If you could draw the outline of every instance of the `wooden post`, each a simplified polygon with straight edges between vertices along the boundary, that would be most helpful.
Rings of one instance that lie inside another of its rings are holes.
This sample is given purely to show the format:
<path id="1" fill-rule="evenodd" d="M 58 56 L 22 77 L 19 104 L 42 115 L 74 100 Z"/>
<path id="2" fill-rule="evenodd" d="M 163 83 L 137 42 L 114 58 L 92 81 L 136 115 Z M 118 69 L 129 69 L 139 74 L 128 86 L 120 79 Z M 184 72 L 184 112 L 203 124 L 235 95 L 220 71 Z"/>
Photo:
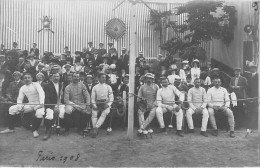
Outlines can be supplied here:
<path id="1" fill-rule="evenodd" d="M 129 93 L 134 93 L 135 87 L 135 61 L 136 49 L 135 45 L 136 41 L 136 8 L 134 3 L 132 3 L 131 5 L 131 9 L 130 28 L 130 57 L 129 64 L 130 62 L 129 69 Z M 127 136 L 129 140 L 133 139 L 134 131 L 134 102 L 135 98 L 134 96 L 130 94 L 129 96 L 128 105 L 128 121 Z"/>
<path id="2" fill-rule="evenodd" d="M 125 115 L 126 113 L 126 91 L 123 91 L 123 100 L 124 108 L 123 108 Z"/>
<path id="3" fill-rule="evenodd" d="M 257 99 L 258 105 L 258 137 L 260 140 L 260 103 L 259 99 Z M 259 76 L 260 68 L 260 62 L 259 58 L 260 50 L 260 39 L 259 37 L 260 35 L 258 35 L 258 40 L 259 38 L 258 45 L 259 45 L 258 48 L 258 59 L 256 59 L 258 62 L 257 67 L 258 65 L 257 72 Z M 258 76 L 258 97 L 260 97 L 260 79 Z M 258 17 L 259 21 L 260 21 L 260 15 L 258 15 Z M 258 24 L 259 24 L 259 27 L 260 25 L 260 22 Z M 259 31 L 260 29 L 260 27 L 259 28 L 258 26 Z"/>

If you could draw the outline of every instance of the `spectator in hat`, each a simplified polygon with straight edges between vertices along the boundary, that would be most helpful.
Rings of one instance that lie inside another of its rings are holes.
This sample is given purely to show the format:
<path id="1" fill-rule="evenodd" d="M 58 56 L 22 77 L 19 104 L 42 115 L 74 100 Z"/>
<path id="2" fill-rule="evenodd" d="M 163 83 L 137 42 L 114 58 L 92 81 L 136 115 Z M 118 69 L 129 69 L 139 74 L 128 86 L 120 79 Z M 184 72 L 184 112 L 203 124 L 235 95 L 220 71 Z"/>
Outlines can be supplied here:
<path id="1" fill-rule="evenodd" d="M 42 80 L 46 83 L 48 80 L 48 73 L 44 70 L 44 66 L 45 67 L 43 63 L 39 63 L 36 69 L 38 70 L 37 73 L 41 73 L 44 74 L 44 80 Z"/>
<path id="2" fill-rule="evenodd" d="M 6 53 L 5 45 L 3 44 L 1 44 L 0 49 L 0 55 L 5 55 Z"/>
<path id="3" fill-rule="evenodd" d="M 22 72 L 24 68 L 25 62 L 25 60 L 22 56 L 21 58 L 20 56 L 19 61 L 16 67 L 16 71 Z"/>
<path id="4" fill-rule="evenodd" d="M 0 55 L 0 70 L 4 70 L 6 65 L 5 56 L 6 55 Z"/>
<path id="5" fill-rule="evenodd" d="M 99 43 L 98 55 L 101 56 L 102 56 L 107 53 L 107 51 L 104 47 L 104 43 L 100 42 L 102 43 Z"/>
<path id="6" fill-rule="evenodd" d="M 76 51 L 75 54 L 74 61 L 74 65 L 76 61 L 81 63 L 82 65 L 83 63 L 83 53 L 79 51 Z"/>
<path id="7" fill-rule="evenodd" d="M 71 72 L 71 65 L 69 64 L 65 64 L 67 65 L 64 65 L 63 69 L 64 67 L 64 73 L 62 75 L 62 82 L 63 82 L 67 81 L 67 77 Z"/>
<path id="8" fill-rule="evenodd" d="M 110 65 L 107 70 L 107 74 L 109 77 L 111 81 L 111 85 L 109 86 L 111 86 L 113 91 L 117 91 L 118 85 L 118 81 L 117 81 L 119 77 L 115 74 L 113 72 L 113 67 Z"/>
<path id="9" fill-rule="evenodd" d="M 93 67 L 99 66 L 103 61 L 102 60 L 102 56 L 98 55 L 98 51 L 96 48 L 93 52 L 93 56 L 92 54 L 90 58 L 92 61 Z"/>
<path id="10" fill-rule="evenodd" d="M 140 103 L 138 111 L 139 124 L 138 135 L 142 135 L 147 133 L 146 127 L 151 123 L 155 116 L 156 112 L 156 94 L 159 88 L 158 85 L 153 83 L 154 77 L 154 75 L 150 73 L 147 73 L 145 76 L 145 84 L 141 86 L 138 92 L 138 96 L 137 101 Z M 149 114 L 148 116 L 145 121 L 144 115 L 147 111 Z M 146 107 L 144 101 L 148 102 L 147 103 L 147 109 Z"/>
<path id="11" fill-rule="evenodd" d="M 194 59 L 196 60 L 193 60 L 192 64 L 191 73 L 191 79 L 192 77 L 191 83 L 193 84 L 195 78 L 200 78 L 200 72 L 201 74 L 200 66 L 199 68 L 200 63 L 198 59 Z"/>
<path id="12" fill-rule="evenodd" d="M 43 73 L 40 72 L 36 74 L 37 83 L 39 83 L 42 87 L 44 90 L 44 87 L 48 84 L 44 82 L 45 77 Z"/>
<path id="13" fill-rule="evenodd" d="M 95 49 L 93 46 L 93 42 L 88 42 L 88 46 L 86 50 L 88 52 L 92 54 L 94 54 L 92 53 L 96 50 Z"/>
<path id="14" fill-rule="evenodd" d="M 18 46 L 18 43 L 17 42 L 13 42 L 12 47 L 12 49 L 16 50 Z"/>
<path id="15" fill-rule="evenodd" d="M 35 43 L 33 43 L 33 48 L 31 48 L 29 53 L 32 54 L 34 54 L 38 59 L 39 57 L 39 49 L 35 47 L 37 47 L 37 44 Z"/>
<path id="16" fill-rule="evenodd" d="M 229 89 L 230 92 L 234 92 L 236 95 L 237 99 L 243 99 L 247 98 L 246 94 L 246 90 L 248 86 L 248 83 L 246 78 L 242 76 L 241 75 L 241 68 L 237 67 L 238 68 L 234 68 L 235 76 L 236 77 L 232 77 L 230 82 Z M 236 107 L 234 107 L 234 115 L 237 127 L 243 127 L 245 123 L 245 108 L 244 110 L 245 105 L 245 101 L 238 101 Z"/>
<path id="17" fill-rule="evenodd" d="M 32 67 L 36 67 L 37 63 L 37 62 L 34 57 L 34 54 L 32 53 L 28 55 L 28 59 L 26 59 L 30 62 L 31 66 Z"/>
<path id="18" fill-rule="evenodd" d="M 138 66 L 140 66 L 142 62 L 146 61 L 145 60 L 144 55 L 143 57 L 143 53 L 144 52 L 140 51 L 138 57 L 136 59 L 136 61 L 135 61 Z"/>
<path id="19" fill-rule="evenodd" d="M 19 90 L 24 84 L 24 83 L 21 79 L 22 74 L 18 71 L 15 71 L 12 75 L 14 79 L 14 81 L 10 82 L 9 87 L 8 85 L 7 93 L 8 101 L 12 102 L 16 102 L 19 92 Z"/>
<path id="20" fill-rule="evenodd" d="M 101 72 L 106 73 L 108 68 L 109 68 L 108 59 L 108 54 L 104 54 L 102 57 L 103 61 L 101 65 L 100 63 L 100 65 L 102 68 Z"/>
<path id="21" fill-rule="evenodd" d="M 111 51 L 107 54 L 108 56 L 108 63 L 110 64 L 112 59 L 117 59 L 118 62 L 118 54 L 115 48 L 112 48 L 108 51 Z"/>
<path id="22" fill-rule="evenodd" d="M 174 85 L 175 79 L 175 78 L 179 77 L 177 78 L 180 78 L 179 75 L 177 75 L 178 68 L 177 67 L 175 64 L 173 64 L 170 69 L 171 73 L 172 74 L 167 76 L 169 77 L 167 77 L 169 81 L 169 84 Z"/>
<path id="23" fill-rule="evenodd" d="M 87 74 L 86 79 L 86 83 L 85 84 L 88 91 L 91 96 L 92 90 L 95 85 L 93 82 L 93 76 L 89 74 Z"/>
<path id="24" fill-rule="evenodd" d="M 127 50 L 124 46 L 122 49 L 122 54 L 119 59 L 118 61 L 120 66 L 123 67 L 124 67 L 128 66 L 129 56 L 126 52 L 127 52 Z"/>
<path id="25" fill-rule="evenodd" d="M 75 62 L 71 69 L 72 72 L 75 72 L 79 73 L 80 72 L 84 72 L 84 66 L 82 66 L 81 62 L 80 64 L 81 59 L 79 56 L 78 59 L 75 59 Z"/>
<path id="26" fill-rule="evenodd" d="M 123 97 L 123 93 L 125 90 L 127 95 L 129 92 L 129 76 L 130 75 L 126 74 L 123 79 L 123 83 L 119 85 L 118 90 L 118 94 L 117 95 L 121 97 Z"/>
<path id="27" fill-rule="evenodd" d="M 179 71 L 179 75 L 181 79 L 181 80 L 186 82 L 186 74 L 184 69 L 188 67 L 189 65 L 189 61 L 188 60 L 184 60 L 183 62 L 182 60 L 182 67 Z"/>
<path id="28" fill-rule="evenodd" d="M 117 56 L 118 54 L 118 53 L 116 49 L 115 47 L 114 49 L 114 44 L 110 42 L 111 43 L 108 43 L 109 48 L 108 46 L 108 51 L 109 57 L 113 51 L 114 52 L 116 53 Z"/>

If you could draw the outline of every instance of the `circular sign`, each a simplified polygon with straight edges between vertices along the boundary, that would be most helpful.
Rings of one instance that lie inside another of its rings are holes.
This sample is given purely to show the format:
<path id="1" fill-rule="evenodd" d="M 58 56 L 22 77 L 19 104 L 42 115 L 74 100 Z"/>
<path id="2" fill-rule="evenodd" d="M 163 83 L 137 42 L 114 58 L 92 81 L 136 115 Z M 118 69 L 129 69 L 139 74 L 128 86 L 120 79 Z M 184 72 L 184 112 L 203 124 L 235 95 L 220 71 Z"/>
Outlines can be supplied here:
<path id="1" fill-rule="evenodd" d="M 107 35 L 114 39 L 116 39 L 120 38 L 124 35 L 125 35 L 126 30 L 126 26 L 124 22 L 121 20 L 117 18 L 115 18 L 110 20 L 109 20 L 106 25 L 106 31 Z"/>

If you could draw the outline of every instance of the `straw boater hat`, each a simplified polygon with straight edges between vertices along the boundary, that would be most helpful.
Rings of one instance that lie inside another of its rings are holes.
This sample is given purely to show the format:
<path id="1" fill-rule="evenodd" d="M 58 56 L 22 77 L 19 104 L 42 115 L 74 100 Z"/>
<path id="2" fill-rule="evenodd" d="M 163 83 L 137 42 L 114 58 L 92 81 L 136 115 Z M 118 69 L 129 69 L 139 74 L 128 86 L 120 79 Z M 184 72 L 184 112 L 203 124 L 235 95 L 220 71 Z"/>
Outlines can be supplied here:
<path id="1" fill-rule="evenodd" d="M 129 78 L 129 74 L 124 74 L 126 75 L 122 78 Z"/>
<path id="2" fill-rule="evenodd" d="M 151 73 L 147 73 L 147 75 L 146 73 L 144 77 L 146 78 L 150 78 L 154 79 L 154 75 Z"/>
<path id="3" fill-rule="evenodd" d="M 241 71 L 241 68 L 240 67 L 236 67 L 235 66 L 234 71 L 238 71 L 236 70 Z"/>
<path id="4" fill-rule="evenodd" d="M 188 64 L 190 62 L 188 60 L 184 60 L 183 59 L 182 64 Z"/>
<path id="5" fill-rule="evenodd" d="M 257 66 L 252 62 L 251 62 L 247 65 L 251 68 L 257 68 Z"/>
<path id="6" fill-rule="evenodd" d="M 21 77 L 22 75 L 19 71 L 15 71 L 15 73 L 14 71 L 12 75 L 15 76 L 17 75 Z"/>
<path id="7" fill-rule="evenodd" d="M 64 64 L 64 68 L 68 67 L 67 66 L 71 67 L 71 65 L 70 64 L 66 64 L 65 66 Z"/>
<path id="8" fill-rule="evenodd" d="M 122 51 L 126 51 L 127 50 L 125 46 L 124 48 L 123 46 Z"/>
<path id="9" fill-rule="evenodd" d="M 91 78 L 92 80 L 93 76 L 89 74 L 88 74 L 87 73 L 86 78 Z"/>
<path id="10" fill-rule="evenodd" d="M 38 67 L 44 67 L 44 64 L 40 62 L 38 65 Z"/>
<path id="11" fill-rule="evenodd" d="M 194 63 L 197 63 L 199 67 L 199 65 L 200 63 L 198 59 L 195 59 L 194 61 L 193 59 L 192 66 L 194 66 Z"/>
<path id="12" fill-rule="evenodd" d="M 39 76 L 42 76 L 44 80 L 45 77 L 44 74 L 40 72 L 41 73 L 37 73 L 36 78 Z"/>

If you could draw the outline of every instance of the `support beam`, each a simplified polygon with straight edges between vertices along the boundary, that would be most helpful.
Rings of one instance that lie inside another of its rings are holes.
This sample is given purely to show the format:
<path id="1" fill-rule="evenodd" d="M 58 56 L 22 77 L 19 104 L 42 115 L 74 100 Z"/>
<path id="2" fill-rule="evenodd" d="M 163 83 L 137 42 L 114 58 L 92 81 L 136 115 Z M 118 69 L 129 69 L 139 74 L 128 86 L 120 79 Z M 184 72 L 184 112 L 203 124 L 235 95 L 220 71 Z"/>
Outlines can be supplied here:
<path id="1" fill-rule="evenodd" d="M 135 61 L 136 49 L 135 45 L 136 41 L 136 8 L 135 4 L 131 4 L 131 8 L 130 25 L 130 57 L 129 64 L 130 62 L 129 71 L 129 93 L 134 93 L 135 83 Z M 127 136 L 129 140 L 132 140 L 134 136 L 134 102 L 135 98 L 133 95 L 129 95 L 128 106 L 128 121 Z"/>

